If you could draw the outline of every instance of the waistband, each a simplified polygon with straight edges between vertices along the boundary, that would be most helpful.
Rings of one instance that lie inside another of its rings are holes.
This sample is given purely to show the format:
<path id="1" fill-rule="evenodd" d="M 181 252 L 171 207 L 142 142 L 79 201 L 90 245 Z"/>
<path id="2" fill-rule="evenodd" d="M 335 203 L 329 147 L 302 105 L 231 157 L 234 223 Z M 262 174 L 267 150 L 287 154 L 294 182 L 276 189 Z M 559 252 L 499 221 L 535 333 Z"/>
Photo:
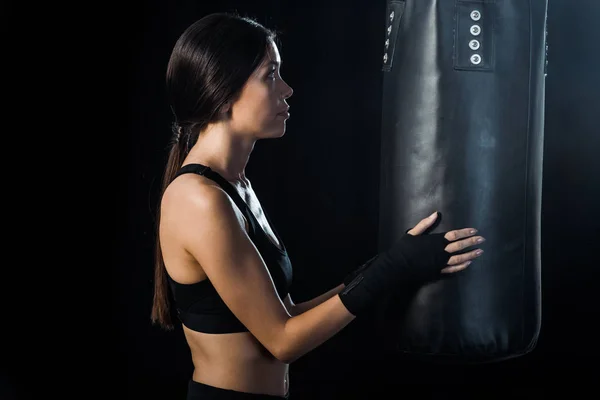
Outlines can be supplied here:
<path id="1" fill-rule="evenodd" d="M 268 400 L 283 400 L 281 399 L 290 400 L 290 391 L 284 396 L 279 396 L 264 394 L 259 394 L 237 391 L 229 389 L 225 389 L 216 387 L 199 382 L 190 380 L 188 386 L 187 400 Z"/>

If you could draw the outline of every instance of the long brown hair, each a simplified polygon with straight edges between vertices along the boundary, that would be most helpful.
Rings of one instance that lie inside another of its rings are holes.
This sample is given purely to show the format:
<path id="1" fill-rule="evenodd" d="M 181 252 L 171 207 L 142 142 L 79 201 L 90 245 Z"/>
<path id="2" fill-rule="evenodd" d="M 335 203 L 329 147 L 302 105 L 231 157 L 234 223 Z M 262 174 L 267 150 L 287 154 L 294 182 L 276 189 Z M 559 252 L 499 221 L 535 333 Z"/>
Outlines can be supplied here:
<path id="1" fill-rule="evenodd" d="M 191 147 L 196 143 L 199 134 L 208 124 L 216 121 L 219 117 L 219 112 L 226 103 L 235 101 L 248 79 L 266 56 L 269 43 L 277 40 L 276 33 L 266 28 L 251 18 L 229 13 L 215 13 L 204 17 L 194 23 L 185 30 L 175 44 L 168 64 L 166 76 L 166 90 L 169 103 L 174 116 L 173 135 L 163 176 L 161 190 L 157 205 L 154 280 L 154 295 L 151 316 L 152 323 L 158 325 L 167 330 L 173 329 L 173 319 L 170 305 L 172 300 L 160 244 L 159 233 L 162 195 L 181 167 L 184 160 Z"/>

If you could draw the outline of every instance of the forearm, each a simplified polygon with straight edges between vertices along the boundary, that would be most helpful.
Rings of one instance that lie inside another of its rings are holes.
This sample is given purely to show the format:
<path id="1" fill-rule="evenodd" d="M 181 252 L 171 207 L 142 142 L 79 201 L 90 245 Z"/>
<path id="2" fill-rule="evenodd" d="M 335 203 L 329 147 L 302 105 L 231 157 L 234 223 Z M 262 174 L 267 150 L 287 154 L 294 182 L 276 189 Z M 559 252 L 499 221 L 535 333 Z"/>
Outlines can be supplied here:
<path id="1" fill-rule="evenodd" d="M 345 286 L 344 284 L 341 284 L 336 287 L 325 293 L 317 297 L 307 301 L 294 305 L 292 311 L 292 315 L 295 316 L 299 315 L 319 305 L 328 300 L 343 290 Z"/>
<path id="2" fill-rule="evenodd" d="M 323 301 L 318 305 L 302 313 L 291 318 L 286 322 L 284 330 L 284 338 L 281 353 L 281 359 L 288 363 L 291 363 L 323 343 L 339 332 L 353 320 L 355 316 L 349 312 L 336 294 L 332 294 L 329 299 Z M 327 295 L 340 287 L 340 286 L 319 297 Z"/>

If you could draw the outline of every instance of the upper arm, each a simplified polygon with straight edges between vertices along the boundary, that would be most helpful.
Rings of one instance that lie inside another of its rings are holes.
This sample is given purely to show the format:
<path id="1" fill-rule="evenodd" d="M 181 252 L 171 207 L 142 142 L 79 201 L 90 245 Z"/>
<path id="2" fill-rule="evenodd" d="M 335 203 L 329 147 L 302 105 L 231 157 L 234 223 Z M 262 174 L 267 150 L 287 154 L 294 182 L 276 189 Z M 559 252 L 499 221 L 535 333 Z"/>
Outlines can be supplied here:
<path id="1" fill-rule="evenodd" d="M 186 219 L 181 237 L 188 252 L 198 261 L 214 287 L 224 302 L 232 312 L 247 328 L 267 350 L 276 357 L 280 356 L 285 325 L 290 316 L 279 297 L 269 272 L 261 256 L 244 229 L 234 209 L 235 205 L 222 189 L 212 186 L 203 186 L 184 203 Z"/>

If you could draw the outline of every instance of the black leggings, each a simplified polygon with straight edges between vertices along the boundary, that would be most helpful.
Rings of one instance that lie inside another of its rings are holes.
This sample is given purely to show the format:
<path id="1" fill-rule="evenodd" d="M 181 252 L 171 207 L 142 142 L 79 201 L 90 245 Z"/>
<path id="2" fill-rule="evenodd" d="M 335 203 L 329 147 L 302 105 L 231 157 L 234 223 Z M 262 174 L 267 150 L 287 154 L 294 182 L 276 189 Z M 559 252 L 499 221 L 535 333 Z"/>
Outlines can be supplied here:
<path id="1" fill-rule="evenodd" d="M 278 396 L 263 394 L 257 394 L 237 391 L 219 388 L 202 383 L 190 380 L 188 384 L 187 400 L 280 400 L 284 399 L 286 400 L 290 399 L 289 393 L 285 396 Z"/>

